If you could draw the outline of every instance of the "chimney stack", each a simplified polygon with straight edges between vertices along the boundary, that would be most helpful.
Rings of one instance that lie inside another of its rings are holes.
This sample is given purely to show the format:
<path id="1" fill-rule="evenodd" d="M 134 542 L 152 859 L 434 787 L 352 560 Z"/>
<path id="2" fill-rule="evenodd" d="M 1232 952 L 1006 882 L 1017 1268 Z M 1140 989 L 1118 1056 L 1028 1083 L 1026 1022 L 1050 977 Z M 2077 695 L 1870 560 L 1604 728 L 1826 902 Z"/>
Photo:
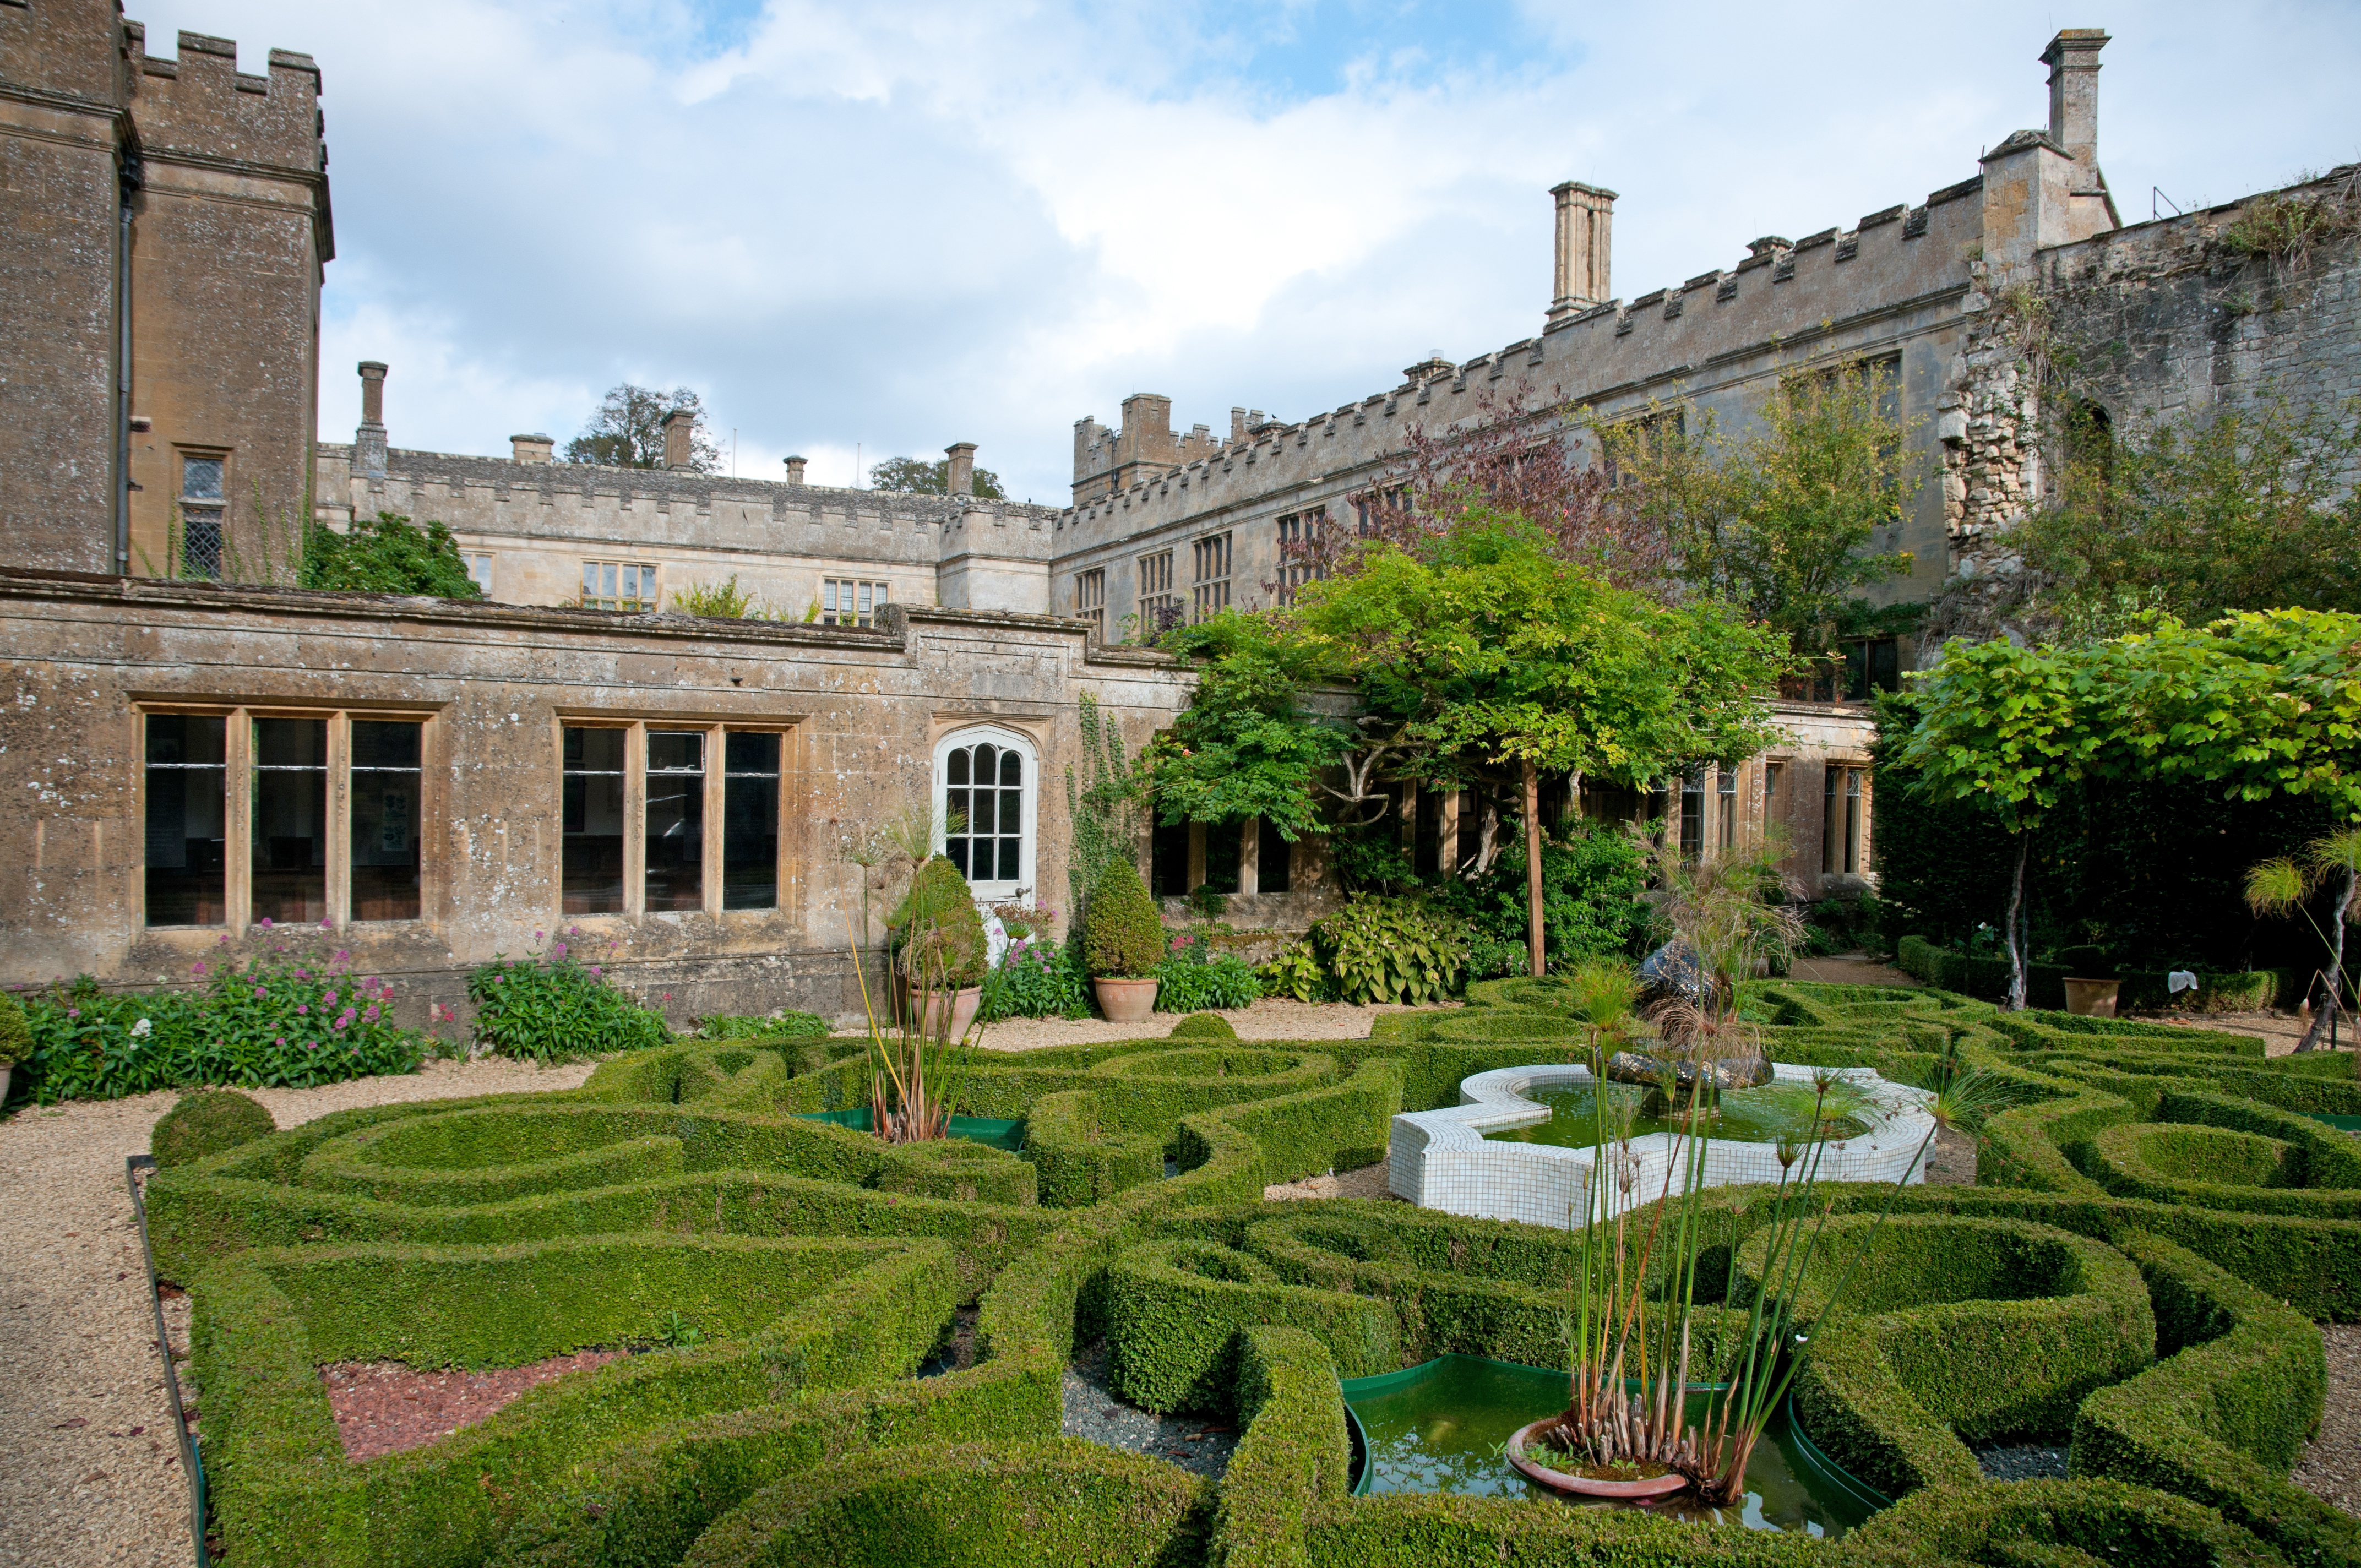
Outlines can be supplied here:
<path id="1" fill-rule="evenodd" d="M 512 461 L 518 464 L 533 464 L 547 465 L 553 462 L 554 439 L 544 433 L 512 434 Z"/>
<path id="2" fill-rule="evenodd" d="M 697 418 L 695 413 L 686 409 L 676 409 L 666 415 L 664 424 L 665 442 L 665 468 L 675 471 L 695 471 L 693 440 Z"/>
<path id="3" fill-rule="evenodd" d="M 2040 58 L 2049 68 L 2049 136 L 2074 161 L 2077 169 L 2076 192 L 2094 192 L 2103 187 L 2098 172 L 2096 139 L 2097 82 L 2100 52 L 2110 39 L 2103 28 L 2076 28 L 2059 31 Z"/>
<path id="4" fill-rule="evenodd" d="M 362 394 L 362 418 L 356 433 L 353 465 L 364 477 L 380 482 L 386 477 L 388 447 L 387 431 L 383 419 L 383 384 L 389 368 L 383 362 L 363 361 L 357 365 Z"/>
<path id="5" fill-rule="evenodd" d="M 1611 218 L 1617 192 L 1569 181 L 1552 189 L 1556 204 L 1554 297 L 1546 317 L 1552 323 L 1611 299 Z"/>
<path id="6" fill-rule="evenodd" d="M 948 461 L 946 491 L 950 496 L 972 496 L 974 492 L 973 482 L 974 454 L 978 444 L 971 442 L 955 443 L 946 448 Z"/>
<path id="7" fill-rule="evenodd" d="M 806 474 L 807 459 L 800 455 L 789 455 L 784 459 L 785 471 L 785 483 L 796 486 L 807 485 Z"/>

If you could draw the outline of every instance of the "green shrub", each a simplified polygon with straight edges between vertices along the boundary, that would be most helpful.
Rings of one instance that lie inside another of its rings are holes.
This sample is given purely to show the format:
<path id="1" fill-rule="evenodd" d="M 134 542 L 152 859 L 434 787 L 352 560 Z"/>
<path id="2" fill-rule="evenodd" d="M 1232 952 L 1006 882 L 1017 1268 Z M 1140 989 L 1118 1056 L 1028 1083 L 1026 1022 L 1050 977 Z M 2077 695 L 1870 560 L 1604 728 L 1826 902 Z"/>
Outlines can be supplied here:
<path id="1" fill-rule="evenodd" d="M 246 959 L 199 960 L 190 970 L 203 988 L 195 992 L 107 992 L 90 978 L 22 997 L 32 1047 L 27 1061 L 42 1103 L 69 1099 L 105 1099 L 181 1086 L 308 1087 L 357 1077 L 415 1071 L 423 1053 L 423 1036 L 393 1024 L 390 987 L 377 977 L 354 975 L 347 954 L 269 931 L 267 949 Z"/>
<path id="2" fill-rule="evenodd" d="M 12 1066 L 20 1061 L 28 1061 L 31 1055 L 31 1036 L 23 1008 L 13 992 L 0 991 L 0 1066 Z"/>
<path id="3" fill-rule="evenodd" d="M 1092 975 L 1110 978 L 1144 979 L 1151 977 L 1168 950 L 1164 928 L 1135 864 L 1126 856 L 1109 861 L 1090 902 L 1084 948 Z"/>
<path id="4" fill-rule="evenodd" d="M 1315 925 L 1310 941 L 1330 998 L 1351 1003 L 1424 1003 L 1440 1000 L 1457 990 L 1466 979 L 1468 940 L 1465 925 L 1417 898 L 1383 899 L 1356 894 L 1345 908 Z"/>
<path id="5" fill-rule="evenodd" d="M 546 1064 L 661 1045 L 672 1037 L 663 1014 L 642 1007 L 605 976 L 602 965 L 584 962 L 574 948 L 580 928 L 573 927 L 540 955 L 518 959 L 500 957 L 468 972 L 468 996 L 476 1010 L 475 1029 L 477 1039 L 498 1055 Z"/>
<path id="6" fill-rule="evenodd" d="M 356 517 L 344 533 L 316 523 L 306 530 L 301 565 L 302 586 L 308 588 L 404 595 L 427 595 L 454 599 L 481 599 L 484 596 L 447 525 L 430 520 L 422 530 L 408 517 L 380 509 L 373 518 Z"/>
<path id="7" fill-rule="evenodd" d="M 1323 1003 L 1336 1000 L 1334 979 L 1320 959 L 1311 939 L 1307 938 L 1288 944 L 1258 971 L 1258 980 L 1265 995 L 1289 997 L 1304 1003 Z"/>
<path id="8" fill-rule="evenodd" d="M 1261 987 L 1255 969 L 1232 952 L 1210 953 L 1201 942 L 1178 942 L 1154 970 L 1159 982 L 1156 1010 L 1171 1013 L 1191 1013 L 1206 1009 L 1231 1009 L 1247 1007 L 1261 997 Z"/>
<path id="9" fill-rule="evenodd" d="M 1090 981 L 1068 947 L 1041 938 L 1012 942 L 1000 965 L 984 978 L 977 1017 L 987 1024 L 1013 1017 L 1084 1018 L 1090 1015 Z"/>
<path id="10" fill-rule="evenodd" d="M 946 857 L 935 854 L 918 867 L 902 901 L 887 923 L 895 934 L 901 974 L 914 985 L 937 984 L 957 989 L 982 985 L 988 970 L 986 940 L 982 918 L 966 879 Z"/>
<path id="11" fill-rule="evenodd" d="M 1543 920 L 1546 956 L 1552 965 L 1571 965 L 1587 959 L 1621 955 L 1633 945 L 1644 922 L 1646 874 L 1643 851 L 1619 826 L 1578 818 L 1544 836 L 1543 850 Z M 1525 848 L 1521 837 L 1504 846 L 1487 875 L 1472 881 L 1448 876 L 1428 891 L 1436 908 L 1466 924 L 1468 935 L 1467 971 L 1477 978 L 1523 973 L 1529 967 L 1530 907 Z"/>
<path id="12" fill-rule="evenodd" d="M 1238 1038 L 1235 1026 L 1216 1013 L 1192 1012 L 1174 1025 L 1168 1037 L 1175 1039 L 1197 1039 L 1235 1040 Z"/>
<path id="13" fill-rule="evenodd" d="M 151 1135 L 151 1151 L 159 1168 L 178 1165 L 233 1148 L 277 1131 L 271 1113 L 252 1098 L 231 1090 L 205 1089 L 184 1094 L 156 1125 Z"/>

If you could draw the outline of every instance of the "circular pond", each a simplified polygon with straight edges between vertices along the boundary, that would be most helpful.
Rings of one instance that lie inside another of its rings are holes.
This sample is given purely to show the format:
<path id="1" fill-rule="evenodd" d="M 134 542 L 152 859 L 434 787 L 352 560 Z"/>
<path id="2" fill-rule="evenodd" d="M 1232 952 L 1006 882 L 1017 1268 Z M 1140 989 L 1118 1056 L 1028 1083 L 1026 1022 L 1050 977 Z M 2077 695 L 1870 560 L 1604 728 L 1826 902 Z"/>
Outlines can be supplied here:
<path id="1" fill-rule="evenodd" d="M 1569 1506 L 1621 1506 L 1582 1502 L 1528 1481 L 1510 1466 L 1502 1447 L 1517 1428 L 1565 1407 L 1568 1377 L 1561 1372 L 1453 1354 L 1402 1372 L 1344 1381 L 1344 1395 L 1366 1438 L 1365 1490 L 1371 1494 L 1441 1494 L 1554 1499 Z M 1887 1502 L 1819 1453 L 1783 1411 L 1774 1417 L 1750 1459 L 1744 1503 L 1715 1508 L 1686 1492 L 1650 1504 L 1647 1511 L 1660 1516 L 1825 1537 L 1838 1537 Z M 1710 1395 L 1691 1395 L 1698 1409 Z"/>
<path id="2" fill-rule="evenodd" d="M 1829 1118 L 1829 1136 L 1839 1141 L 1868 1132 L 1867 1109 L 1848 1084 L 1821 1103 L 1812 1084 L 1775 1082 L 1755 1088 L 1723 1091 L 1717 1103 L 1700 1112 L 1697 1130 L 1709 1139 L 1769 1144 L 1810 1136 L 1817 1108 Z M 1598 1089 L 1587 1084 L 1529 1090 L 1525 1097 L 1551 1109 L 1548 1121 L 1485 1131 L 1486 1139 L 1587 1148 L 1595 1146 L 1602 1118 Z M 1684 1133 L 1689 1124 L 1686 1111 L 1657 1114 L 1648 1109 L 1653 1091 L 1634 1086 L 1612 1083 L 1605 1087 L 1604 1122 L 1609 1136 Z"/>
<path id="3" fill-rule="evenodd" d="M 1448 1213 L 1563 1227 L 1587 1210 L 1597 1129 L 1597 1084 L 1586 1065 L 1549 1064 L 1488 1070 L 1462 1080 L 1459 1105 L 1399 1114 L 1393 1119 L 1389 1147 L 1389 1189 L 1396 1197 Z M 1779 1141 L 1808 1124 L 1819 1076 L 1832 1079 L 1828 1100 L 1841 1104 L 1843 1120 L 1816 1157 L 1819 1181 L 1920 1181 L 1933 1124 L 1925 1090 L 1894 1083 L 1867 1068 L 1828 1069 L 1774 1063 L 1772 1081 L 1754 1090 L 1725 1091 L 1720 1118 L 1703 1131 L 1702 1179 L 1708 1186 L 1780 1180 Z M 1667 1120 L 1636 1120 L 1615 1146 L 1630 1157 L 1607 1197 L 1609 1212 L 1654 1201 L 1684 1178 L 1686 1131 Z M 1609 1084 L 1609 1109 L 1642 1111 L 1637 1101 L 1618 1104 L 1621 1093 L 1645 1094 L 1640 1087 Z"/>

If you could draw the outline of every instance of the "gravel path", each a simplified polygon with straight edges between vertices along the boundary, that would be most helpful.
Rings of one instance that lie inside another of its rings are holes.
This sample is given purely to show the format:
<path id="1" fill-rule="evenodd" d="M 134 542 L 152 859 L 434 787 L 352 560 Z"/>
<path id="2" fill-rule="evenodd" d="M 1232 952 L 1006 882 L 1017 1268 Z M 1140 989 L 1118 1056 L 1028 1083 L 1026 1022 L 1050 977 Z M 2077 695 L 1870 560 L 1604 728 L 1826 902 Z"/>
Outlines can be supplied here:
<path id="1" fill-rule="evenodd" d="M 1972 1449 L 1985 1479 L 1998 1481 L 2012 1481 L 2068 1476 L 2069 1447 L 2062 1445 L 1992 1445 Z"/>
<path id="2" fill-rule="evenodd" d="M 179 1568 L 191 1563 L 185 1497 L 144 1285 L 136 1220 L 125 1182 L 124 1157 L 148 1150 L 150 1129 L 178 1096 L 164 1091 L 119 1101 L 26 1108 L 0 1125 L 0 1563 L 36 1568 L 87 1568 L 118 1564 Z M 282 1128 L 352 1106 L 499 1092 L 574 1088 L 588 1076 L 589 1063 L 541 1070 L 503 1060 L 431 1064 L 420 1075 L 361 1080 L 312 1090 L 256 1091 Z"/>
<path id="3" fill-rule="evenodd" d="M 1199 1475 L 1219 1478 L 1224 1472 L 1237 1443 L 1237 1433 L 1226 1424 L 1195 1418 L 1155 1415 L 1124 1404 L 1108 1390 L 1106 1377 L 1107 1346 L 1103 1342 L 1080 1351 L 1063 1376 L 1063 1434 L 1107 1446 L 1125 1449 L 1163 1459 Z"/>
<path id="4" fill-rule="evenodd" d="M 2361 1516 L 2361 1323 L 2323 1323 L 2329 1381 L 2321 1429 L 2296 1464 L 2292 1482 L 2348 1514 Z"/>

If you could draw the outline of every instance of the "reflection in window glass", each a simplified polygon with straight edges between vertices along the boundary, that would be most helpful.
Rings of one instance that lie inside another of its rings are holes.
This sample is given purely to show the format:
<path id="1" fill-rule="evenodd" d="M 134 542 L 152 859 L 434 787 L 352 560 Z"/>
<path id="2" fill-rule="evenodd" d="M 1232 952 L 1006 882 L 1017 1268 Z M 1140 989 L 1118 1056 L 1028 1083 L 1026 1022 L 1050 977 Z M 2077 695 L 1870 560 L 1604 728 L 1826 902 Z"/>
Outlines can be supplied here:
<path id="1" fill-rule="evenodd" d="M 706 734 L 699 731 L 651 731 L 647 732 L 645 888 L 644 908 L 651 912 L 702 910 L 703 906 L 703 845 Z"/>
<path id="2" fill-rule="evenodd" d="M 350 801 L 351 865 L 351 919 L 357 921 L 416 920 L 421 917 L 421 723 L 354 719 L 351 724 Z"/>
<path id="3" fill-rule="evenodd" d="M 145 796 L 146 924 L 149 926 L 220 925 L 226 919 L 225 887 L 225 718 L 153 714 L 146 719 Z"/>
<path id="4" fill-rule="evenodd" d="M 251 851 L 252 919 L 278 924 L 316 924 L 326 917 L 326 719 L 315 718 L 258 718 L 253 720 L 255 756 Z"/>
<path id="5" fill-rule="evenodd" d="M 766 909 L 777 906 L 780 737 L 776 734 L 730 732 L 725 737 L 725 815 L 723 857 L 723 908 L 728 909 Z"/>
<path id="6" fill-rule="evenodd" d="M 568 915 L 620 913 L 623 908 L 623 824 L 625 730 L 569 726 L 564 731 L 562 848 L 563 909 Z"/>
<path id="7" fill-rule="evenodd" d="M 1016 883 L 1022 874 L 1024 759 L 1020 753 L 985 742 L 951 751 L 946 762 L 946 855 L 971 883 Z"/>

